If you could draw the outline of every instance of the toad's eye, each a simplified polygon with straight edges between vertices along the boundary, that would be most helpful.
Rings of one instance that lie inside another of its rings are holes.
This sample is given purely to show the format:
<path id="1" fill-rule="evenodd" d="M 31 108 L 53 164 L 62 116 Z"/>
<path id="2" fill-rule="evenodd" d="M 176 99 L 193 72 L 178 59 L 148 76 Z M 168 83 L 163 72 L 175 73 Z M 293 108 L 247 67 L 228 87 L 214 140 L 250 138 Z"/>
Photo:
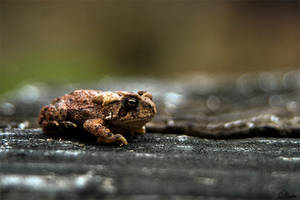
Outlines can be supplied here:
<path id="1" fill-rule="evenodd" d="M 137 108 L 138 104 L 138 100 L 135 98 L 125 98 L 123 101 L 123 103 L 124 109 L 129 110 L 135 110 Z"/>

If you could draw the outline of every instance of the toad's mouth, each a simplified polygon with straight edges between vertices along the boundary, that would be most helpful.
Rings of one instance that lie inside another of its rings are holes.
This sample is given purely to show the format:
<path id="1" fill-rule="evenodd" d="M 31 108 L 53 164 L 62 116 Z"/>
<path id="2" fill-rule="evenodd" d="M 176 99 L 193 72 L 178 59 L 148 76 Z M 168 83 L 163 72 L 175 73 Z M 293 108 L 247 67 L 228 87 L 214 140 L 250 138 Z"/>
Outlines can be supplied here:
<path id="1" fill-rule="evenodd" d="M 153 117 L 143 117 L 143 118 L 127 119 L 117 119 L 108 121 L 108 123 L 113 124 L 111 125 L 121 126 L 119 127 L 124 126 L 142 126 L 153 119 Z"/>

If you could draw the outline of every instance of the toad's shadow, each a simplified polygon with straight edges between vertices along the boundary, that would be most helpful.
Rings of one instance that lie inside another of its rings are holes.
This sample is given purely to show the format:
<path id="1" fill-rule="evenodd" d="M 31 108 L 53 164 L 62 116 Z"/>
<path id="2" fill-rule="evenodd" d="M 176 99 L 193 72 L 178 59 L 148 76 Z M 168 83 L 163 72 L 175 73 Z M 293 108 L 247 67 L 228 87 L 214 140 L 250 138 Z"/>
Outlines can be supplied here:
<path id="1" fill-rule="evenodd" d="M 79 130 L 73 129 L 75 130 L 65 130 L 61 132 L 47 133 L 45 132 L 41 133 L 54 140 L 60 141 L 61 140 L 67 140 L 71 142 L 78 143 L 78 142 L 85 145 L 100 146 L 104 145 L 105 146 L 119 146 L 120 144 L 120 142 L 107 143 L 98 143 L 97 140 L 97 136 L 95 136 L 83 130 Z M 138 135 L 133 135 L 127 134 L 123 136 L 131 143 L 135 141 L 138 137 L 142 137 Z"/>

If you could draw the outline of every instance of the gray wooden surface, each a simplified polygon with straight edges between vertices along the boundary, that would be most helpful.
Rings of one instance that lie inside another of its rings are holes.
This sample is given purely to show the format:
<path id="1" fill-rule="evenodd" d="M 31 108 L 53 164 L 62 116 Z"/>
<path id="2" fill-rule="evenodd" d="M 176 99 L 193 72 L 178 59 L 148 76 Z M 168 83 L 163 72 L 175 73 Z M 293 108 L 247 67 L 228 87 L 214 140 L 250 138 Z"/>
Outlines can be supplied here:
<path id="1" fill-rule="evenodd" d="M 275 74 L 266 74 L 254 76 L 243 76 L 226 84 L 212 84 L 211 80 L 196 79 L 190 82 L 173 83 L 150 80 L 127 80 L 113 84 L 114 80 L 86 85 L 73 85 L 57 89 L 53 89 L 37 85 L 28 85 L 16 92 L 2 98 L 0 109 L 0 199 L 142 199 L 300 199 L 300 143 L 298 127 L 299 99 L 298 91 L 300 87 L 296 78 L 292 79 L 298 73 L 286 73 L 279 76 Z M 147 124 L 148 134 L 137 137 L 128 137 L 129 146 L 124 147 L 113 145 L 100 145 L 95 143 L 95 137 L 88 135 L 46 135 L 36 126 L 36 116 L 39 109 L 43 104 L 49 103 L 52 98 L 77 88 L 93 88 L 113 90 L 134 90 L 142 87 L 153 92 L 160 112 L 151 124 Z M 269 78 L 273 85 L 269 85 L 263 81 Z"/>
<path id="2" fill-rule="evenodd" d="M 0 156 L 0 187 L 1 199 L 33 199 L 33 197 L 47 199 L 53 199 L 57 198 L 64 199 L 72 198 L 77 199 L 103 197 L 110 199 L 160 199 L 164 194 L 179 199 L 192 199 L 196 198 L 205 199 L 241 199 L 260 198 L 265 199 L 285 197 L 300 197 L 300 143 L 299 139 L 281 138 L 261 138 L 221 140 L 204 139 L 181 135 L 148 134 L 138 138 L 130 138 L 128 147 L 121 147 L 109 145 L 99 145 L 89 138 L 63 138 L 44 135 L 39 129 L 33 129 L 25 130 L 13 129 L 0 132 L 1 143 Z"/>

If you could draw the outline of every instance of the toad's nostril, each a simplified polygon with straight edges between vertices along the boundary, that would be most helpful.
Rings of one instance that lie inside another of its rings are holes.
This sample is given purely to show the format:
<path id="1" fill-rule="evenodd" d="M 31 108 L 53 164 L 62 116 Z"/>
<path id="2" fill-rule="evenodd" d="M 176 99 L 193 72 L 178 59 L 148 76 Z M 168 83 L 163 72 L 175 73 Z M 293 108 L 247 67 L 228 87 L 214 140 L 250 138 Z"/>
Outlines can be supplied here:
<path id="1" fill-rule="evenodd" d="M 148 92 L 145 92 L 147 93 L 143 94 L 144 97 L 148 97 L 151 101 L 152 99 L 152 94 Z"/>

